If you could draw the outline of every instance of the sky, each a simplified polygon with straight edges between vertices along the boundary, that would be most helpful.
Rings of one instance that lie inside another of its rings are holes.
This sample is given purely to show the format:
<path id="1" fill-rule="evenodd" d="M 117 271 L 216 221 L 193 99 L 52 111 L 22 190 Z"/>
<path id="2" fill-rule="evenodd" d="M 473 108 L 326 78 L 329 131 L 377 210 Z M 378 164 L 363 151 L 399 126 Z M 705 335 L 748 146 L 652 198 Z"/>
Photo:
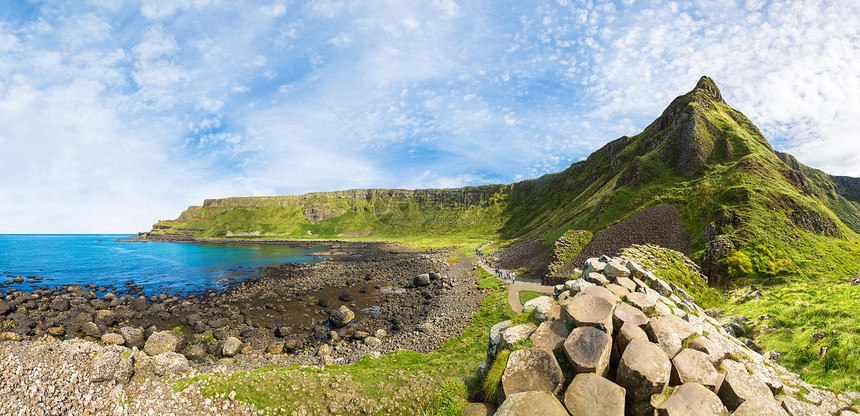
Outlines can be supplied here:
<path id="1" fill-rule="evenodd" d="M 691 90 L 701 75 L 713 77 L 727 102 L 753 120 L 775 148 L 795 155 L 801 162 L 834 174 L 860 177 L 860 3 L 855 0 L 721 1 L 546 1 L 456 0 L 386 1 L 80 0 L 4 0 L 0 9 L 0 233 L 131 233 L 148 230 L 156 220 L 174 218 L 189 205 L 200 205 L 205 198 L 259 195 L 285 195 L 358 188 L 417 188 L 509 183 L 564 169 L 617 137 L 640 133 L 675 97 Z"/>

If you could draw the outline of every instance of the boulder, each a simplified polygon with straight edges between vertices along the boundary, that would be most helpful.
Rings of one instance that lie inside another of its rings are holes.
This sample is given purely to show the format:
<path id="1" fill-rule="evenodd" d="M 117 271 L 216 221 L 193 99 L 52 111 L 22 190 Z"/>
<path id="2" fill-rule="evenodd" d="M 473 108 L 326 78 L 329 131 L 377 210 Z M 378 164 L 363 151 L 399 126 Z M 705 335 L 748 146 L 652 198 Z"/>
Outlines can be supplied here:
<path id="1" fill-rule="evenodd" d="M 728 416 L 728 411 L 714 392 L 699 384 L 693 383 L 686 383 L 674 389 L 672 395 L 665 401 L 665 409 L 667 415 L 674 416 Z"/>
<path id="2" fill-rule="evenodd" d="M 781 404 L 782 408 L 787 412 L 789 416 L 827 416 L 818 407 L 811 403 L 799 400 L 793 397 L 785 395 L 780 395 L 777 399 Z"/>
<path id="3" fill-rule="evenodd" d="M 144 332 L 142 328 L 134 327 L 127 326 L 120 328 L 120 333 L 125 341 L 125 345 L 129 347 L 129 348 L 136 347 L 140 349 L 144 348 Z"/>
<path id="4" fill-rule="evenodd" d="M 593 272 L 602 273 L 605 267 L 605 263 L 601 262 L 598 258 L 591 258 L 585 261 L 585 268 L 582 274 L 586 275 Z"/>
<path id="5" fill-rule="evenodd" d="M 370 347 L 375 348 L 381 346 L 382 343 L 380 339 L 376 337 L 372 336 L 369 336 L 363 339 L 364 344 Z"/>
<path id="6" fill-rule="evenodd" d="M 185 351 L 185 355 L 187 359 L 192 360 L 200 360 L 207 356 L 208 351 L 206 345 L 202 343 L 197 343 L 191 346 Z"/>
<path id="7" fill-rule="evenodd" d="M 642 311 L 632 306 L 625 303 L 618 303 L 613 313 L 613 323 L 615 328 L 621 328 L 625 322 L 629 322 L 636 326 L 643 327 L 648 323 L 649 319 Z"/>
<path id="8" fill-rule="evenodd" d="M 169 331 L 160 331 L 152 334 L 147 340 L 144 346 L 144 351 L 150 356 L 156 356 L 166 352 L 175 353 L 179 348 L 181 340 L 179 336 Z"/>
<path id="9" fill-rule="evenodd" d="M 657 301 L 656 297 L 647 295 L 643 293 L 637 292 L 633 292 L 626 296 L 625 300 L 631 302 L 633 306 L 640 310 L 647 315 L 652 314 L 655 312 L 656 305 Z"/>
<path id="10" fill-rule="evenodd" d="M 91 337 L 101 339 L 101 331 L 98 327 L 94 322 L 85 322 L 81 327 L 82 332 Z"/>
<path id="11" fill-rule="evenodd" d="M 541 322 L 546 321 L 551 313 L 552 308 L 555 304 L 555 301 L 549 296 L 541 296 L 526 302 L 523 306 L 523 311 L 526 312 L 534 311 L 533 316 Z"/>
<path id="12" fill-rule="evenodd" d="M 126 382 L 131 378 L 133 371 L 133 364 L 131 351 L 127 348 L 115 346 L 111 346 L 98 351 L 91 364 L 90 373 L 90 377 L 91 381 L 98 382 L 114 380 L 120 383 Z"/>
<path id="13" fill-rule="evenodd" d="M 614 283 L 611 283 L 605 286 L 605 287 L 619 298 L 619 299 L 625 296 L 631 292 L 625 288 L 624 287 Z"/>
<path id="14" fill-rule="evenodd" d="M 522 324 L 502 330 L 500 336 L 500 342 L 499 346 L 502 348 L 511 346 L 528 338 L 536 329 L 532 324 Z"/>
<path id="15" fill-rule="evenodd" d="M 607 332 L 595 327 L 586 326 L 573 329 L 563 345 L 566 356 L 573 367 L 576 373 L 594 372 L 602 376 L 606 374 L 609 364 L 612 347 L 612 338 Z"/>
<path id="16" fill-rule="evenodd" d="M 673 294 L 673 290 L 669 284 L 661 279 L 657 278 L 651 283 L 650 287 L 661 295 L 667 297 Z"/>
<path id="17" fill-rule="evenodd" d="M 625 388 L 630 401 L 641 402 L 649 400 L 652 394 L 662 394 L 670 380 L 671 363 L 668 357 L 658 345 L 642 340 L 637 339 L 630 342 L 624 351 L 618 365 L 616 383 Z"/>
<path id="18" fill-rule="evenodd" d="M 611 291 L 605 287 L 599 286 L 590 286 L 582 290 L 582 293 L 603 298 L 605 299 L 614 305 L 621 302 L 621 298 Z"/>
<path id="19" fill-rule="evenodd" d="M 581 278 L 573 281 L 569 290 L 569 295 L 574 296 L 586 288 L 595 286 L 595 284 L 587 281 Z"/>
<path id="20" fill-rule="evenodd" d="M 151 357 L 141 357 L 137 360 L 138 366 L 141 370 L 147 371 L 159 376 L 164 376 L 170 374 L 181 374 L 189 371 L 190 367 L 187 358 L 181 354 L 174 352 L 165 352 Z"/>
<path id="21" fill-rule="evenodd" d="M 628 268 L 622 265 L 616 260 L 612 260 L 605 264 L 603 272 L 606 277 L 611 281 L 615 281 L 618 277 L 627 277 L 631 274 Z"/>
<path id="22" fill-rule="evenodd" d="M 531 334 L 530 338 L 536 347 L 544 348 L 552 351 L 562 347 L 569 334 L 569 332 L 565 324 L 560 320 L 554 320 L 550 321 L 544 322 Z"/>
<path id="23" fill-rule="evenodd" d="M 734 416 L 788 416 L 785 410 L 781 407 L 780 403 L 775 400 L 770 396 L 746 401 L 737 408 L 732 414 Z"/>
<path id="24" fill-rule="evenodd" d="M 568 322 L 573 324 L 578 327 L 583 326 L 594 326 L 600 323 L 611 332 L 613 327 L 613 313 L 616 305 L 601 297 L 594 296 L 584 293 L 579 293 L 573 298 L 569 304 L 564 307 L 563 312 Z"/>
<path id="25" fill-rule="evenodd" d="M 430 275 L 426 273 L 422 274 L 420 274 L 414 277 L 413 280 L 413 284 L 416 286 L 426 286 L 430 285 Z"/>
<path id="26" fill-rule="evenodd" d="M 471 403 L 463 410 L 462 416 L 492 416 L 496 414 L 497 408 L 491 404 L 487 403 Z"/>
<path id="27" fill-rule="evenodd" d="M 624 351 L 629 343 L 635 339 L 639 339 L 648 342 L 648 337 L 644 330 L 640 327 L 631 323 L 626 323 L 621 326 L 615 339 L 615 344 L 619 354 L 623 354 Z"/>
<path id="28" fill-rule="evenodd" d="M 543 391 L 555 395 L 561 390 L 564 380 L 561 368 L 550 350 L 539 348 L 527 348 L 512 352 L 509 357 L 508 362 L 501 379 L 501 387 L 502 398 L 506 398 L 517 393 L 529 391 Z"/>
<path id="29" fill-rule="evenodd" d="M 588 282 L 598 286 L 604 286 L 609 284 L 609 280 L 601 273 L 592 272 L 587 274 L 583 273 L 582 278 L 583 279 Z"/>
<path id="30" fill-rule="evenodd" d="M 657 343 L 670 359 L 675 357 L 679 353 L 682 348 L 682 343 L 680 338 L 671 325 L 667 321 L 662 319 L 664 317 L 652 318 L 645 327 L 645 331 L 648 335 L 651 342 Z"/>
<path id="31" fill-rule="evenodd" d="M 114 333 L 109 333 L 102 335 L 101 340 L 104 343 L 110 345 L 123 345 L 125 341 L 121 334 Z"/>
<path id="32" fill-rule="evenodd" d="M 625 416 L 625 389 L 603 377 L 594 373 L 581 373 L 576 375 L 565 393 L 564 403 L 571 415 Z"/>
<path id="33" fill-rule="evenodd" d="M 709 389 L 713 390 L 720 376 L 716 369 L 709 359 L 708 355 L 703 352 L 688 348 L 678 353 L 672 360 L 673 366 L 670 380 L 673 385 L 677 385 L 689 383 L 698 383 Z"/>
<path id="34" fill-rule="evenodd" d="M 11 303 L 1 300 L 0 301 L 0 316 L 4 316 L 9 314 L 10 313 L 15 310 Z"/>
<path id="35" fill-rule="evenodd" d="M 330 318 L 331 325 L 336 328 L 344 327 L 352 321 L 355 317 L 354 312 L 344 305 L 342 305 L 336 310 L 331 313 Z"/>
<path id="36" fill-rule="evenodd" d="M 729 353 L 719 344 L 715 342 L 709 337 L 698 337 L 692 339 L 688 346 L 688 348 L 694 349 L 703 352 L 707 354 L 712 364 L 717 365 L 729 356 Z"/>
<path id="37" fill-rule="evenodd" d="M 498 347 L 501 341 L 501 332 L 511 326 L 512 322 L 511 320 L 505 320 L 494 325 L 490 328 L 489 333 L 488 348 L 487 350 L 488 362 L 492 362 L 498 350 Z"/>
<path id="38" fill-rule="evenodd" d="M 734 411 L 740 407 L 746 401 L 763 398 L 767 398 L 773 402 L 773 397 L 770 390 L 764 382 L 744 371 L 729 370 L 716 387 L 716 391 L 718 395 L 729 410 Z"/>
<path id="39" fill-rule="evenodd" d="M 231 336 L 226 339 L 223 343 L 222 348 L 222 355 L 226 357 L 231 357 L 235 356 L 238 352 L 242 344 L 240 340 L 236 338 Z"/>
<path id="40" fill-rule="evenodd" d="M 547 416 L 569 416 L 569 414 L 563 405 L 558 401 L 554 395 L 543 391 L 527 391 L 509 396 L 501 405 L 496 412 L 494 416 L 532 416 L 536 415 Z"/>
<path id="41" fill-rule="evenodd" d="M 284 343 L 270 343 L 266 348 L 266 353 L 271 354 L 279 354 L 283 353 L 284 349 Z"/>
<path id="42" fill-rule="evenodd" d="M 51 309 L 55 311 L 60 312 L 68 311 L 70 308 L 70 304 L 68 300 L 63 298 L 56 298 L 51 301 L 50 305 Z"/>
<path id="43" fill-rule="evenodd" d="M 637 287 L 636 283 L 632 280 L 632 279 L 624 277 L 623 277 L 616 279 L 615 283 L 623 287 L 629 291 L 627 292 L 635 292 Z"/>

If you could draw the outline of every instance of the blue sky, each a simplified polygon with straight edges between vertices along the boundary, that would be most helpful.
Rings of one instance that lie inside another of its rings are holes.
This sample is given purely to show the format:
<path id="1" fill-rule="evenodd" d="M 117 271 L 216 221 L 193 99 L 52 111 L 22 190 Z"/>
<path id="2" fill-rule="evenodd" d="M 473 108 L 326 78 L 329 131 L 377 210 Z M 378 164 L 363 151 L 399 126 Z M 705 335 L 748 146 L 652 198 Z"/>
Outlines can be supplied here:
<path id="1" fill-rule="evenodd" d="M 0 24 L 0 233 L 57 232 L 133 232 L 145 230 L 157 219 L 175 218 L 185 207 L 213 197 L 298 194 L 313 191 L 376 187 L 416 188 L 508 183 L 563 169 L 615 138 L 640 132 L 677 96 L 690 90 L 702 74 L 715 79 L 727 101 L 757 124 L 776 148 L 795 154 L 802 162 L 834 174 L 860 176 L 860 3 L 853 1 L 571 1 L 355 1 L 100 0 L 74 1 L 3 1 Z"/>

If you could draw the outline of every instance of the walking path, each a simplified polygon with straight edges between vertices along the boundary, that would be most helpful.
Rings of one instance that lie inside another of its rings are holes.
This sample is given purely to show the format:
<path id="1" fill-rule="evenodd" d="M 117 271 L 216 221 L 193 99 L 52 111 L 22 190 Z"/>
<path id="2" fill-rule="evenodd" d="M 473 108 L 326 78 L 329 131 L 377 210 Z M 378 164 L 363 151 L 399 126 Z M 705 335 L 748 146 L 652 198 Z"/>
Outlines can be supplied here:
<path id="1" fill-rule="evenodd" d="M 519 297 L 520 292 L 524 290 L 528 291 L 532 291 L 549 294 L 553 293 L 554 286 L 546 286 L 541 284 L 541 280 L 524 278 L 518 275 L 513 284 L 508 283 L 508 301 L 512 309 L 517 313 L 522 313 L 523 306 L 520 302 Z M 476 261 L 483 269 L 497 278 L 504 281 L 504 279 L 498 277 L 497 273 L 478 257 Z M 478 248 L 479 252 L 489 243 L 486 243 Z M 509 272 L 508 269 L 498 269 L 503 273 Z"/>

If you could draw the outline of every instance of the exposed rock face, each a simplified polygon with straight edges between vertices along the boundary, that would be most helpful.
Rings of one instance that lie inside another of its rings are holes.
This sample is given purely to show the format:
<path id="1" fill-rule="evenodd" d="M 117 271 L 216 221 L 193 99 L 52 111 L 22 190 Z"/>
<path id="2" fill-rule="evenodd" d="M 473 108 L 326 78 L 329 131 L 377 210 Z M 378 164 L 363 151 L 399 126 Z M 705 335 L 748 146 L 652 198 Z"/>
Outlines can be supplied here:
<path id="1" fill-rule="evenodd" d="M 624 415 L 727 416 L 731 410 L 734 415 L 854 415 L 848 410 L 851 399 L 809 385 L 737 340 L 695 303 L 691 296 L 673 283 L 624 258 L 590 259 L 583 269 L 599 270 L 610 286 L 624 279 L 633 291 L 624 298 L 633 305 L 626 304 L 605 287 L 582 285 L 584 277 L 566 283 L 557 290 L 555 297 L 566 312 L 560 316 L 550 317 L 534 332 L 528 324 L 512 327 L 509 320 L 491 327 L 487 361 L 482 367 L 487 368 L 500 349 L 513 347 L 515 343 L 503 341 L 507 336 L 518 342 L 529 337 L 534 344 L 545 348 L 532 348 L 513 351 L 503 376 L 502 386 L 506 394 L 497 414 Z M 576 374 L 565 393 L 563 406 L 553 395 L 559 374 L 557 368 L 571 366 Z M 623 267 L 629 271 L 629 277 L 607 277 L 605 270 Z M 565 354 L 550 354 L 550 349 L 557 348 L 561 340 Z M 601 324 L 614 317 L 615 331 Z M 804 389 L 810 390 L 801 402 L 795 398 Z M 567 326 L 573 326 L 568 335 Z"/>

